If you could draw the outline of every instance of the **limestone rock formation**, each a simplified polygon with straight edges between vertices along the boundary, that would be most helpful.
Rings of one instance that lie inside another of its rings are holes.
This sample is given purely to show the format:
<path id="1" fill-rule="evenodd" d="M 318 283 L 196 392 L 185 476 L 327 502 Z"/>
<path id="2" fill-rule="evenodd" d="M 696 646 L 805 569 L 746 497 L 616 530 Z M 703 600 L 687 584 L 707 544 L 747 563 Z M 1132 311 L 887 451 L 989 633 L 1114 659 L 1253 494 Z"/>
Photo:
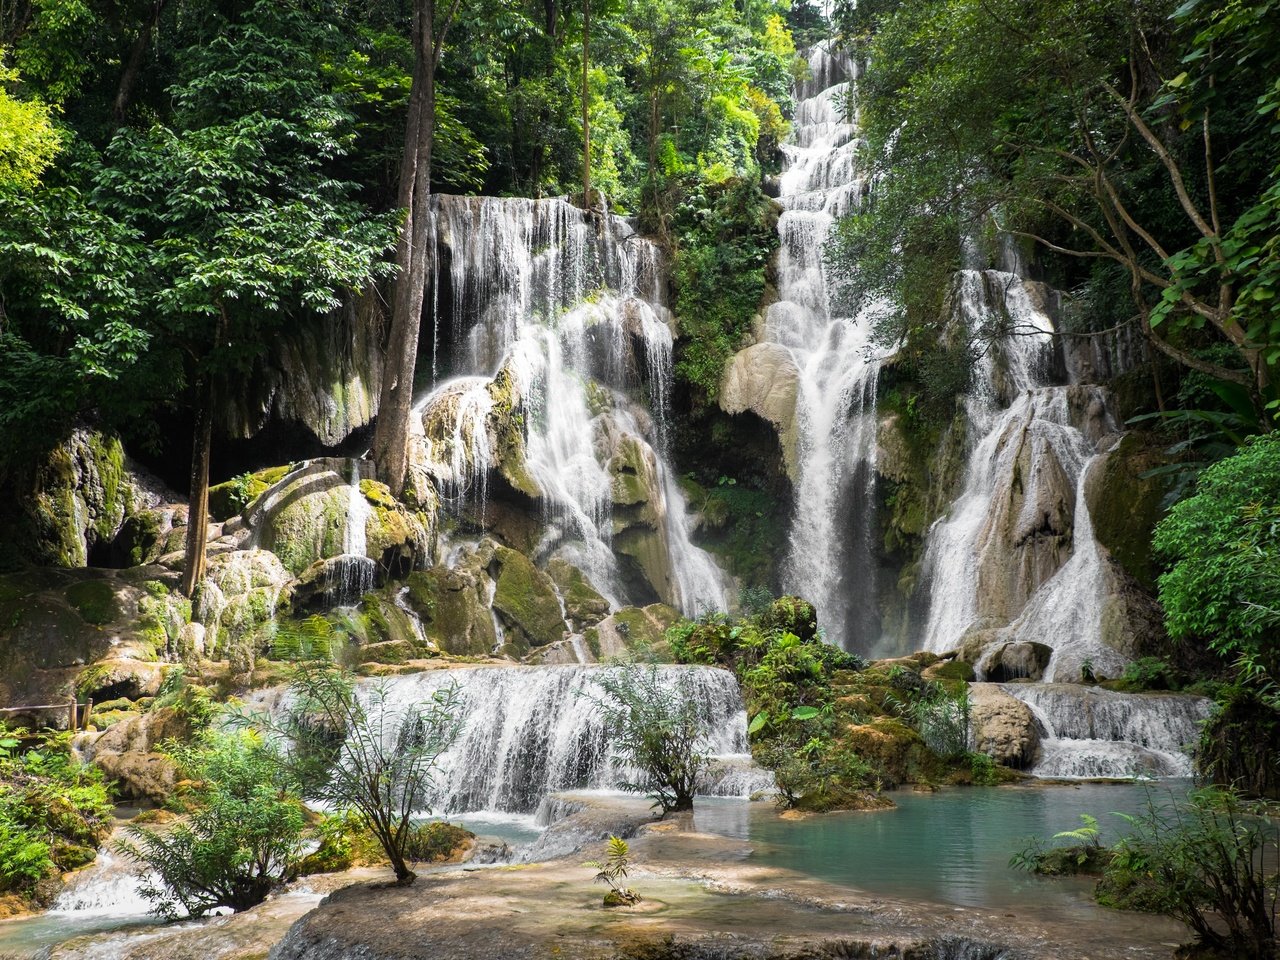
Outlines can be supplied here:
<path id="1" fill-rule="evenodd" d="M 8 530 L 0 546 L 0 569 L 28 564 L 81 568 L 89 564 L 123 566 L 129 562 L 114 555 L 113 545 L 129 518 L 178 497 L 164 489 L 161 483 L 127 458 L 118 437 L 82 427 L 77 428 L 26 476 L 4 478 L 17 484 L 0 507 L 0 520 Z M 151 558 L 141 557 L 135 562 L 143 562 Z"/>
<path id="2" fill-rule="evenodd" d="M 378 293 L 370 289 L 325 315 L 303 317 L 283 331 L 270 355 L 260 358 L 240 389 L 225 401 L 224 425 L 231 437 L 253 437 L 271 424 L 306 429 L 320 446 L 334 447 L 357 429 L 371 423 L 376 414 L 381 391 L 383 314 Z"/>
<path id="3" fill-rule="evenodd" d="M 100 734 L 81 736 L 77 742 L 77 749 L 83 759 L 92 762 L 102 770 L 106 779 L 116 781 L 121 797 L 161 804 L 171 795 L 176 784 L 178 771 L 173 761 L 159 750 L 165 740 L 186 738 L 190 733 L 190 723 L 173 707 L 163 707 L 144 714 L 135 715 L 116 723 Z"/>
<path id="4" fill-rule="evenodd" d="M 994 683 L 976 683 L 969 686 L 970 706 L 970 719 L 975 748 L 1004 765 L 1020 769 L 1028 767 L 1034 763 L 1039 744 L 1040 735 L 1033 713 L 1026 704 L 1007 693 Z"/>
<path id="5" fill-rule="evenodd" d="M 163 669 L 159 661 L 175 642 L 190 614 L 189 604 L 169 592 L 170 575 L 156 567 L 124 572 L 97 569 L 68 571 L 45 568 L 0 576 L 0 702 L 10 705 L 63 703 L 75 696 L 100 700 L 156 692 Z M 66 725 L 67 717 L 55 714 L 32 719 Z"/>
<path id="6" fill-rule="evenodd" d="M 491 541 L 482 541 L 478 547 L 465 549 L 450 565 L 438 565 L 428 570 L 412 572 L 407 579 L 404 601 L 418 616 L 427 635 L 442 651 L 452 654 L 477 656 L 492 654 L 498 645 L 497 632 L 489 603 L 494 584 L 487 573 L 497 546 Z"/>
<path id="7" fill-rule="evenodd" d="M 777 432 L 787 474 L 793 480 L 797 475 L 797 431 L 794 423 L 799 374 L 791 353 L 787 348 L 777 343 L 763 342 L 739 351 L 726 366 L 719 391 L 719 403 L 722 410 L 732 415 L 750 411 L 774 426 Z"/>
<path id="8" fill-rule="evenodd" d="M 547 573 L 539 569 L 523 554 L 504 546 L 494 548 L 494 565 L 498 572 L 491 606 L 504 625 L 505 645 L 503 651 L 518 655 L 531 647 L 542 646 L 563 639 L 566 632 L 566 626 L 555 584 Z"/>
<path id="9" fill-rule="evenodd" d="M 566 560 L 556 557 L 549 561 L 546 569 L 557 588 L 563 604 L 567 621 L 574 630 L 580 631 L 599 622 L 609 614 L 609 603 L 596 590 L 581 570 Z"/>

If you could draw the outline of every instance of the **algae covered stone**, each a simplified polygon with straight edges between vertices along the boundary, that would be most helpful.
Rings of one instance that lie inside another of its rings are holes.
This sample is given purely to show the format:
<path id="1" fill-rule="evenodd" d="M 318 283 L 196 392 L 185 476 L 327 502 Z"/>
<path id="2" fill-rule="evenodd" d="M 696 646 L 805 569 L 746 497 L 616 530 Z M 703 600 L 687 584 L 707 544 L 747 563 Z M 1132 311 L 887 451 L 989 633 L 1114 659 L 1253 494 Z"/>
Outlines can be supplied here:
<path id="1" fill-rule="evenodd" d="M 548 574 L 537 568 L 528 557 L 510 548 L 498 545 L 495 550 L 494 557 L 498 571 L 492 607 L 503 621 L 509 635 L 514 634 L 513 640 L 522 641 L 530 646 L 541 646 L 561 640 L 567 631 L 554 582 Z"/>

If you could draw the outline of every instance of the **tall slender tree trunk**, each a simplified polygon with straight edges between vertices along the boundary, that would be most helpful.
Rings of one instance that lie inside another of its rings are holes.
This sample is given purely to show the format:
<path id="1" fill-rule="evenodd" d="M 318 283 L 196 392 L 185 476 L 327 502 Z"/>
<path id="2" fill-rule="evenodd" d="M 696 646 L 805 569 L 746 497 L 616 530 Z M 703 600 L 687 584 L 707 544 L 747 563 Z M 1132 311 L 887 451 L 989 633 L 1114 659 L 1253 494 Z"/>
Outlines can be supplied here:
<path id="1" fill-rule="evenodd" d="M 205 373 L 196 385 L 196 402 L 189 493 L 189 503 L 185 551 L 185 561 L 181 589 L 188 598 L 193 598 L 195 589 L 205 577 L 209 513 L 208 504 L 213 412 L 213 387 L 211 374 Z"/>
<path id="2" fill-rule="evenodd" d="M 402 495 L 406 486 L 408 462 L 408 440 L 420 327 L 427 279 L 430 220 L 430 179 L 435 113 L 435 67 L 439 44 L 435 37 L 434 0 L 416 0 L 414 23 L 415 60 L 398 193 L 399 206 L 406 212 L 396 251 L 398 273 L 394 287 L 391 323 L 386 351 L 386 362 L 373 447 L 376 468 L 395 496 Z"/>
<path id="3" fill-rule="evenodd" d="M 157 28 L 161 15 L 170 0 L 153 0 L 150 16 L 140 29 L 132 45 L 124 66 L 113 105 L 113 113 L 117 123 L 122 123 L 125 118 L 146 52 L 150 44 L 152 35 Z"/>
<path id="4" fill-rule="evenodd" d="M 589 53 L 590 31 L 590 0 L 583 0 L 583 30 L 581 94 L 582 100 L 583 144 L 583 209 L 590 209 L 593 205 L 591 201 L 590 121 L 589 116 L 590 95 L 589 90 Z"/>

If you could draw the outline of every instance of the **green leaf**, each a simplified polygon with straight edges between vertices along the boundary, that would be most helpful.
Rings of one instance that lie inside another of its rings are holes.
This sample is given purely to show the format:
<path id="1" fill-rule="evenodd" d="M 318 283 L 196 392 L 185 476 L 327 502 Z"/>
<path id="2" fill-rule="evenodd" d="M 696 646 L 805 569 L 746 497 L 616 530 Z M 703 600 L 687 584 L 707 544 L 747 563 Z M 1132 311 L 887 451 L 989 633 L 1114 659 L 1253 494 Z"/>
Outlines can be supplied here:
<path id="1" fill-rule="evenodd" d="M 802 706 L 794 709 L 791 714 L 791 720 L 803 721 L 813 719 L 820 715 L 820 709 L 810 706 Z"/>

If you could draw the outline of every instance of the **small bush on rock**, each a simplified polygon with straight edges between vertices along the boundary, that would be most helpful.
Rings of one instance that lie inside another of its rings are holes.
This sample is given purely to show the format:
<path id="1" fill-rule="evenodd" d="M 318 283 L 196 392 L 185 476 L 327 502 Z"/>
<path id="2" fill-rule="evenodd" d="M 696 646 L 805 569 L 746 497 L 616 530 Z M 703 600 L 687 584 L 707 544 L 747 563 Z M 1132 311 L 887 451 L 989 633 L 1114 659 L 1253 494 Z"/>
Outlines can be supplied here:
<path id="1" fill-rule="evenodd" d="M 692 809 L 694 794 L 710 762 L 710 757 L 703 745 L 706 724 L 699 711 L 690 677 L 684 672 L 667 679 L 655 664 L 645 668 L 627 664 L 598 676 L 595 681 L 604 693 L 597 701 L 604 713 L 606 729 L 616 745 L 621 759 L 639 772 L 639 779 L 624 784 L 626 789 L 649 796 L 663 813 Z"/>

